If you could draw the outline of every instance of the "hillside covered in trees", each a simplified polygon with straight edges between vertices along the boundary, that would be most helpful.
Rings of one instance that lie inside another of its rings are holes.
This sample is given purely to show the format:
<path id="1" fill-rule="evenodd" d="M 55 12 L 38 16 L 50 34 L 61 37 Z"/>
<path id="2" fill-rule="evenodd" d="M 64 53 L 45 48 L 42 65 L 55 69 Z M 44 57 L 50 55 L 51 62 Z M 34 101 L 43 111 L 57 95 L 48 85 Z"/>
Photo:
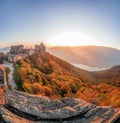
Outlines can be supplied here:
<path id="1" fill-rule="evenodd" d="M 79 69 L 64 61 L 44 51 L 44 52 L 32 55 L 22 60 L 17 61 L 14 66 L 15 67 L 15 71 L 14 75 L 18 88 L 18 90 L 24 91 L 31 94 L 39 95 L 44 96 L 48 96 L 51 98 L 55 98 L 60 99 L 64 97 L 70 97 L 81 98 L 90 102 L 100 105 L 112 105 L 115 107 L 120 107 L 120 97 L 119 99 L 120 93 L 120 88 L 118 85 L 119 76 L 115 74 L 112 78 L 112 82 L 111 84 L 110 77 L 106 75 L 108 75 L 107 71 L 97 72 L 91 72 L 80 69 Z M 111 74 L 109 73 L 110 76 L 115 72 L 111 70 Z M 115 85 L 113 81 L 116 81 L 117 81 L 117 85 L 116 82 L 115 83 Z"/>

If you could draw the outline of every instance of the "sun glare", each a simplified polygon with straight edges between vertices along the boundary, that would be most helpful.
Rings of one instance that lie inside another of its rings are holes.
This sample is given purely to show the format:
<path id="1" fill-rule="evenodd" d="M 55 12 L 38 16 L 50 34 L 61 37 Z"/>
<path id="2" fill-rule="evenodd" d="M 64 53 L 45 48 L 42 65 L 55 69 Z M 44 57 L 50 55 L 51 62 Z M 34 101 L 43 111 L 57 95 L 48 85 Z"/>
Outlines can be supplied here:
<path id="1" fill-rule="evenodd" d="M 86 34 L 82 33 L 78 31 L 64 31 L 62 32 L 61 32 L 48 38 L 47 41 L 48 45 L 64 46 L 73 46 L 88 45 L 98 45 L 99 42 L 96 42 L 94 38 Z"/>

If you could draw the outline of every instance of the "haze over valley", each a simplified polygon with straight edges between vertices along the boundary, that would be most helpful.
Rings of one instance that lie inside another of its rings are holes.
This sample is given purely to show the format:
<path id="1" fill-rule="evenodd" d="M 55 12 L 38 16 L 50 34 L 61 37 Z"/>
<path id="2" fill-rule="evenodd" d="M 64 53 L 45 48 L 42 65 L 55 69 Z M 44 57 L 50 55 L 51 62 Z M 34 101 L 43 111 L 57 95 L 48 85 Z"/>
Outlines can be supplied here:
<path id="1" fill-rule="evenodd" d="M 120 50 L 114 48 L 99 46 L 81 46 L 71 47 L 67 47 L 55 46 L 57 47 L 48 48 L 48 51 L 54 55 L 59 57 L 69 62 L 77 67 L 88 70 L 92 71 L 96 71 L 101 70 L 108 69 L 116 65 L 119 65 L 120 63 Z"/>

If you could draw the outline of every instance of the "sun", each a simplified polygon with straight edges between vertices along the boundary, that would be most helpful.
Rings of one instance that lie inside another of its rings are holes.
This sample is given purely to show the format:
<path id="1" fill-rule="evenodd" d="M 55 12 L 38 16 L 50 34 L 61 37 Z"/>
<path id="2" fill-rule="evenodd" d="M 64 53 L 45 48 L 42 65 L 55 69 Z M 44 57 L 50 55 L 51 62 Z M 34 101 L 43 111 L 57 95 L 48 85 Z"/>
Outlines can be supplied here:
<path id="1" fill-rule="evenodd" d="M 50 45 L 61 46 L 74 46 L 89 45 L 97 45 L 98 43 L 99 42 L 95 42 L 93 39 L 93 37 L 92 37 L 87 34 L 81 33 L 83 32 L 75 31 L 63 31 L 61 32 L 60 32 L 56 34 L 49 37 L 48 38 L 46 42 Z"/>

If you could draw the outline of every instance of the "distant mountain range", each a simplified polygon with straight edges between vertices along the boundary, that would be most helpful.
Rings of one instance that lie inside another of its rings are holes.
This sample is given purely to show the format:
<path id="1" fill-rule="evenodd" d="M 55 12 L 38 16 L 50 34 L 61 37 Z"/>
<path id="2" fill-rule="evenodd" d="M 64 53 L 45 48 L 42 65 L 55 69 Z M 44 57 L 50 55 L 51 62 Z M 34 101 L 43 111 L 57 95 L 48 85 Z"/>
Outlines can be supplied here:
<path id="1" fill-rule="evenodd" d="M 70 47 L 66 47 L 58 46 L 56 47 L 48 48 L 48 51 L 52 54 L 69 62 L 70 63 L 71 63 L 76 66 L 76 64 L 79 68 L 80 64 L 81 64 L 92 67 L 105 68 L 111 67 L 117 65 L 119 65 L 120 63 L 120 50 L 114 48 L 99 46 L 82 46 Z"/>
<path id="2" fill-rule="evenodd" d="M 0 52 L 6 53 L 10 51 L 10 47 L 6 47 L 4 48 L 0 48 Z"/>

